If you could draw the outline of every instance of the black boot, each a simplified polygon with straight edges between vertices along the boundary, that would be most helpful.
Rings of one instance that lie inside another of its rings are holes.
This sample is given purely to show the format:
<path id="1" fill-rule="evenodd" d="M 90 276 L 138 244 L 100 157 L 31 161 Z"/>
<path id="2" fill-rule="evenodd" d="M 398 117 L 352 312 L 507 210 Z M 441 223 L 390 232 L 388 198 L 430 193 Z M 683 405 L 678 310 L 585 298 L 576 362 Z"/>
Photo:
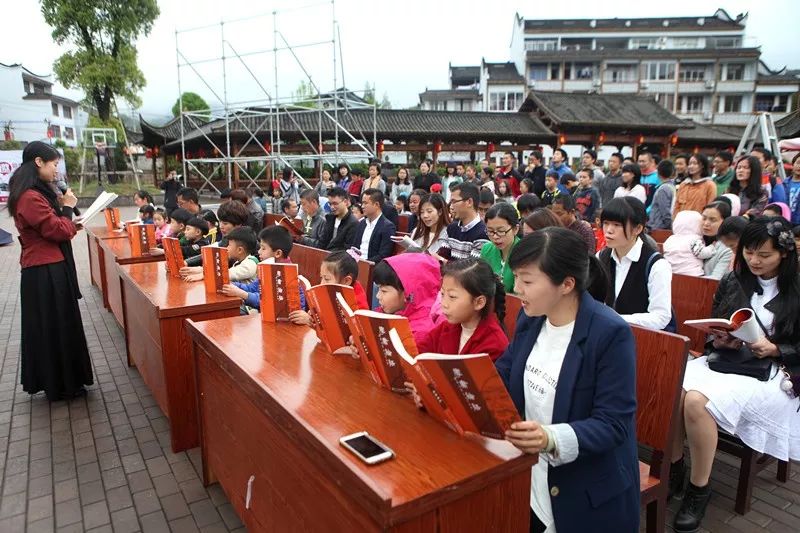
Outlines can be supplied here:
<path id="1" fill-rule="evenodd" d="M 708 484 L 704 487 L 697 487 L 690 482 L 684 496 L 682 504 L 674 519 L 674 530 L 678 533 L 695 533 L 699 528 L 707 507 L 711 494 L 711 490 Z"/>
<path id="2" fill-rule="evenodd" d="M 668 500 L 683 493 L 686 475 L 686 468 L 683 456 L 682 457 L 678 460 L 670 465 L 669 479 Z"/>

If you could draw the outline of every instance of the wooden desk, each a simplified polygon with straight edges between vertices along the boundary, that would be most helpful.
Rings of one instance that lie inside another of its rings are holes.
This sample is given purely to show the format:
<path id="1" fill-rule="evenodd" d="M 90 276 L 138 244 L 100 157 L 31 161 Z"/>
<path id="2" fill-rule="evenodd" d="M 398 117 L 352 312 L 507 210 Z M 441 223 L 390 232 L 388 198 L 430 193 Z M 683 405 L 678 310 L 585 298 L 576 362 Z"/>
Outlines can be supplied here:
<path id="1" fill-rule="evenodd" d="M 320 274 L 320 266 L 323 261 L 331 252 L 324 250 L 300 244 L 295 243 L 290 254 L 290 258 L 297 264 L 299 273 L 308 279 L 312 286 L 321 283 Z M 363 259 L 358 259 L 358 280 L 366 292 L 368 304 L 372 307 L 372 277 L 374 266 L 373 262 Z"/>
<path id="2" fill-rule="evenodd" d="M 476 531 L 528 532 L 531 467 L 537 456 L 522 454 L 505 441 L 461 437 L 415 407 L 411 399 L 375 386 L 356 359 L 328 354 L 311 329 L 289 324 L 264 324 L 257 315 L 196 323 L 188 320 L 186 329 L 194 342 L 205 484 L 218 479 L 244 524 L 252 531 L 394 531 L 401 532 Z M 367 466 L 339 445 L 340 436 L 366 430 L 394 450 L 396 458 L 379 465 Z M 248 482 L 252 475 L 250 508 L 245 505 Z"/>
<path id="3" fill-rule="evenodd" d="M 127 239 L 127 233 L 123 231 L 117 231 L 109 232 L 105 226 L 100 227 L 84 228 L 87 238 L 91 282 L 100 290 L 102 296 L 104 308 L 108 309 L 107 291 L 104 264 L 103 250 L 97 242 L 102 239 L 118 239 L 123 238 Z"/>
<path id="4" fill-rule="evenodd" d="M 99 239 L 99 247 L 102 251 L 104 276 L 106 280 L 106 296 L 109 308 L 119 325 L 124 328 L 124 312 L 120 276 L 118 266 L 123 265 L 142 263 L 163 262 L 165 258 L 163 255 L 151 256 L 133 257 L 129 240 L 125 233 L 126 239 Z"/>
<path id="5" fill-rule="evenodd" d="M 118 267 L 122 279 L 125 325 L 124 325 L 128 362 L 136 366 L 162 410 L 169 419 L 172 450 L 177 452 L 197 446 L 199 441 L 193 361 L 191 355 L 191 342 L 184 329 L 185 318 L 201 321 L 239 315 L 240 300 L 218 294 L 206 294 L 203 282 L 190 283 L 168 276 L 164 262 L 123 265 Z"/>

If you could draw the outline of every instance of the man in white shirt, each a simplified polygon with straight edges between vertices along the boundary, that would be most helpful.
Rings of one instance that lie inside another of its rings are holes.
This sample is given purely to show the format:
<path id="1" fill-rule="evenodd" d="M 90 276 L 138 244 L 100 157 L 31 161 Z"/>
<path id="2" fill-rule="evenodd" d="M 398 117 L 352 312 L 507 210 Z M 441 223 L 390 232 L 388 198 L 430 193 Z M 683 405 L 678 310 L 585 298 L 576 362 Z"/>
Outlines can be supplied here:
<path id="1" fill-rule="evenodd" d="M 362 195 L 362 209 L 365 215 L 356 228 L 351 246 L 358 249 L 362 258 L 376 263 L 392 255 L 394 243 L 391 239 L 396 230 L 395 225 L 382 215 L 382 208 L 385 198 L 382 192 L 377 189 L 367 189 Z"/>

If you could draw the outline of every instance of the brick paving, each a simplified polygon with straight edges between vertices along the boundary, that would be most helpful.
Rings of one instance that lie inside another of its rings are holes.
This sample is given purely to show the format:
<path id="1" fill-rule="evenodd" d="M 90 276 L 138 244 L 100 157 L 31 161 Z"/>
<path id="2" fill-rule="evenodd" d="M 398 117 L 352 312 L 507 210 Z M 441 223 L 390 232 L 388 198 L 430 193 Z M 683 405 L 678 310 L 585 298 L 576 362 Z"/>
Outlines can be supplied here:
<path id="1" fill-rule="evenodd" d="M 167 420 L 135 369 L 126 367 L 124 337 L 111 314 L 103 309 L 99 292 L 90 283 L 85 236 L 81 234 L 73 241 L 83 297 L 80 306 L 96 379 L 87 397 L 67 402 L 48 403 L 43 393 L 31 397 L 19 386 L 19 245 L 0 247 L 0 532 L 168 532 L 207 532 L 246 531 L 219 485 L 201 486 L 199 448 L 177 454 L 171 453 Z M 754 491 L 753 511 L 742 517 L 732 511 L 739 468 L 736 459 L 719 452 L 712 476 L 713 495 L 702 532 L 800 532 L 800 478 L 796 464 L 790 480 L 785 484 L 775 481 L 775 465 L 759 474 Z M 5 210 L 0 210 L 0 227 L 13 232 L 13 225 Z M 680 502 L 672 501 L 669 514 L 670 522 Z M 123 208 L 123 218 L 135 216 L 133 208 Z"/>

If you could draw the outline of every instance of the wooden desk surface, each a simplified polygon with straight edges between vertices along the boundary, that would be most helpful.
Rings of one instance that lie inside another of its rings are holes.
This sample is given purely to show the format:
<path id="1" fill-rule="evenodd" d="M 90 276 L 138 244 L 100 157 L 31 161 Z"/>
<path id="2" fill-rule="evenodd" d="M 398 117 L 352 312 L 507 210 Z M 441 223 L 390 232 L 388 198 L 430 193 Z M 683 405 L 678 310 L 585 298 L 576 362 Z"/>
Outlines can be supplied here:
<path id="1" fill-rule="evenodd" d="M 206 293 L 203 282 L 186 282 L 178 278 L 172 277 L 166 272 L 166 262 L 156 262 L 119 265 L 120 276 L 134 283 L 158 311 L 159 318 L 185 315 L 199 310 L 204 312 L 240 308 L 241 299 L 217 294 Z"/>
<path id="2" fill-rule="evenodd" d="M 330 473 L 338 486 L 369 510 L 373 517 L 382 517 L 394 524 L 480 489 L 489 482 L 529 470 L 536 461 L 536 456 L 523 454 L 507 442 L 475 437 L 463 438 L 415 407 L 411 399 L 376 386 L 370 379 L 357 359 L 329 354 L 310 328 L 283 323 L 277 324 L 262 323 L 259 316 L 252 315 L 197 323 L 186 321 L 189 334 L 202 351 L 196 351 L 198 358 L 208 356 L 236 386 L 242 389 L 256 408 L 288 435 L 299 450 L 317 464 L 320 471 Z M 394 450 L 396 458 L 381 464 L 368 467 L 339 444 L 339 437 L 359 431 L 367 431 Z M 218 449 L 215 454 L 229 452 Z"/>
<path id="3" fill-rule="evenodd" d="M 113 255 L 117 264 L 121 265 L 137 263 L 162 262 L 165 260 L 165 255 L 152 256 L 148 255 L 133 258 L 129 239 L 107 238 L 105 239 L 100 239 L 100 246 L 104 248 L 104 253 Z"/>
<path id="4" fill-rule="evenodd" d="M 109 232 L 106 226 L 97 226 L 93 227 L 88 227 L 84 229 L 87 233 L 94 235 L 97 239 L 117 239 L 124 238 L 127 240 L 128 236 L 126 230 L 121 230 Z"/>

